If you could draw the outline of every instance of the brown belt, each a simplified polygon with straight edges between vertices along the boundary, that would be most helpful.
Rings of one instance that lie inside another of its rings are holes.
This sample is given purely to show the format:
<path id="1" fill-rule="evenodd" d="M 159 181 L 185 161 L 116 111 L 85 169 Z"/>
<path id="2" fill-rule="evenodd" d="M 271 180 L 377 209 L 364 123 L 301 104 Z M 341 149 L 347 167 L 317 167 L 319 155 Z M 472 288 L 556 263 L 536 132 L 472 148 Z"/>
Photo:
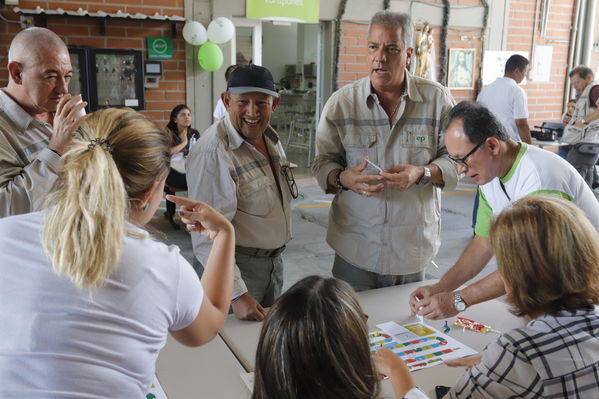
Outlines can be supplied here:
<path id="1" fill-rule="evenodd" d="M 282 247 L 271 249 L 253 248 L 249 247 L 237 246 L 235 248 L 235 252 L 238 253 L 251 256 L 264 257 L 276 257 L 280 255 L 284 251 L 286 247 L 284 244 Z"/>

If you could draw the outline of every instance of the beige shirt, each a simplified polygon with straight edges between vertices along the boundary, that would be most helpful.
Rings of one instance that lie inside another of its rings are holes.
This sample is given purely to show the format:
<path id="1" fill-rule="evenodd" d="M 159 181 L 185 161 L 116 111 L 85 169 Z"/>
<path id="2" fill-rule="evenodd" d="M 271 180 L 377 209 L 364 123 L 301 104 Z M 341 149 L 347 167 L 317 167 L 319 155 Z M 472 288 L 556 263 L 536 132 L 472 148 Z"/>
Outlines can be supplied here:
<path id="1" fill-rule="evenodd" d="M 3 217 L 40 210 L 47 195 L 53 188 L 63 167 L 63 159 L 55 152 L 46 148 L 52 135 L 52 127 L 48 124 L 35 119 L 25 111 L 9 96 L 0 89 L 0 217 Z"/>
<path id="2" fill-rule="evenodd" d="M 320 186 L 328 192 L 334 192 L 327 185 L 327 177 L 332 170 L 341 167 L 356 167 L 365 157 L 385 170 L 400 164 L 425 165 L 435 163 L 442 172 L 445 190 L 454 190 L 458 179 L 456 167 L 448 157 L 440 130 L 442 119 L 455 103 L 447 89 L 432 81 L 413 76 L 406 71 L 407 88 L 404 92 L 397 118 L 391 129 L 388 117 L 371 88 L 369 78 L 362 79 L 340 89 L 331 96 L 324 108 L 316 134 L 317 156 L 311 168 Z M 378 195 L 368 198 L 349 191 L 338 191 L 332 203 L 326 240 L 340 257 L 359 268 L 381 274 L 401 275 L 419 272 L 430 263 L 436 254 L 440 244 L 441 189 L 430 184 L 415 185 L 403 192 L 386 187 Z M 369 166 L 364 173 L 378 173 Z"/>
<path id="3" fill-rule="evenodd" d="M 267 147 L 277 172 L 276 178 L 268 161 L 256 148 L 244 140 L 226 117 L 207 129 L 190 152 L 186 164 L 189 197 L 209 204 L 228 218 L 235 228 L 236 244 L 240 246 L 265 249 L 274 249 L 284 246 L 291 238 L 291 193 L 285 177 L 281 171 L 281 166 L 288 164 L 277 134 L 269 127 L 265 133 Z M 212 245 L 210 240 L 197 233 L 192 233 L 193 252 L 198 260 L 205 266 Z M 234 281 L 233 299 L 245 293 L 247 289 L 236 265 Z"/>
<path id="4" fill-rule="evenodd" d="M 578 126 L 574 126 L 574 124 L 579 123 L 589 114 L 596 110 L 597 104 L 593 104 L 590 100 L 590 93 L 593 87 L 599 84 L 599 82 L 593 82 L 585 88 L 576 102 L 575 110 L 569 123 L 564 129 L 564 132 L 561 141 L 572 145 L 580 143 L 599 143 L 599 119 L 592 121 L 583 127 Z"/>

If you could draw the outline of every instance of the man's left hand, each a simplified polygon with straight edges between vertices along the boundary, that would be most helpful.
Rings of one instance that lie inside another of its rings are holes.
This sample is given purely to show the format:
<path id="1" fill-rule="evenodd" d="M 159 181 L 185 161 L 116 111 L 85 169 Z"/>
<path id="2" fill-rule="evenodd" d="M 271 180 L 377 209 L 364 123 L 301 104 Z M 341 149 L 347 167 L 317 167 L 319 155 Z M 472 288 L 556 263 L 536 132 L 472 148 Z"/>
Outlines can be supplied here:
<path id="1" fill-rule="evenodd" d="M 423 176 L 424 171 L 423 167 L 406 164 L 401 164 L 380 173 L 380 175 L 384 177 L 386 182 L 389 187 L 402 191 L 409 189 L 413 185 Z"/>
<path id="2" fill-rule="evenodd" d="M 473 356 L 455 359 L 447 360 L 444 361 L 445 364 L 451 367 L 465 367 L 470 368 L 480 362 L 481 358 L 481 355 L 475 355 Z"/>
<path id="3" fill-rule="evenodd" d="M 423 299 L 418 302 L 419 310 L 417 314 L 433 320 L 452 317 L 458 314 L 458 312 L 455 308 L 454 301 L 454 292 L 442 292 Z"/>

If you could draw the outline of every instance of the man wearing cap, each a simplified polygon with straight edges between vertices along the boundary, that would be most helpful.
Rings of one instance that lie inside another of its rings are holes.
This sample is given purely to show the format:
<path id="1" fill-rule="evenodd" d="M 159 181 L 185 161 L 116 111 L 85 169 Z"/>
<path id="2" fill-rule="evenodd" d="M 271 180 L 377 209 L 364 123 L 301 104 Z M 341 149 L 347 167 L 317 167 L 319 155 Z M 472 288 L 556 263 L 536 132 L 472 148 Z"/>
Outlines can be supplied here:
<path id="1" fill-rule="evenodd" d="M 255 65 L 246 65 L 236 69 L 229 78 L 226 92 L 221 94 L 221 98 L 228 112 L 228 116 L 210 126 L 190 152 L 186 166 L 189 198 L 207 203 L 222 213 L 232 222 L 236 232 L 236 268 L 232 304 L 233 311 L 239 319 L 262 320 L 266 313 L 263 307 L 269 307 L 280 294 L 283 281 L 283 264 L 281 255 L 291 236 L 291 198 L 297 195 L 296 187 L 278 135 L 269 124 L 271 115 L 279 101 L 271 73 L 266 68 Z M 206 263 L 211 246 L 211 241 L 197 233 L 192 233 L 194 255 L 201 264 Z"/>
<path id="2" fill-rule="evenodd" d="M 440 244 L 440 188 L 452 190 L 457 184 L 456 168 L 447 156 L 440 129 L 440 121 L 451 108 L 454 102 L 447 89 L 435 82 L 414 76 L 407 69 L 413 53 L 413 27 L 409 15 L 388 11 L 381 11 L 372 16 L 367 39 L 370 75 L 344 87 L 332 94 L 324 108 L 316 134 L 317 156 L 312 166 L 312 170 L 319 184 L 326 192 L 336 194 L 331 206 L 327 235 L 327 241 L 336 252 L 332 271 L 334 276 L 348 282 L 358 291 L 408 283 L 423 280 L 424 271 L 436 254 Z"/>

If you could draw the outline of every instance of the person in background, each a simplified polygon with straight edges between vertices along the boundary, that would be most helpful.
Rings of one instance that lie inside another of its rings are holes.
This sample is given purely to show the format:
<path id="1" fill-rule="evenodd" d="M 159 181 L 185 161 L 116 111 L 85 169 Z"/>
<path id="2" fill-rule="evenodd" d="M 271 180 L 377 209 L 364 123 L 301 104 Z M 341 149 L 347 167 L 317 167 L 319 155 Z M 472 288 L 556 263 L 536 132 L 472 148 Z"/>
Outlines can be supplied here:
<path id="1" fill-rule="evenodd" d="M 561 123 L 565 125 L 567 125 L 570 121 L 574 113 L 576 104 L 576 100 L 574 99 L 570 99 L 567 104 L 567 108 L 566 112 L 562 115 L 561 119 Z"/>
<path id="2" fill-rule="evenodd" d="M 344 398 L 353 399 L 373 399 L 379 397 L 379 372 L 390 376 L 397 398 L 410 397 L 413 392 L 406 394 L 414 385 L 407 376 L 400 373 L 391 374 L 386 366 L 388 356 L 396 356 L 387 348 L 378 349 L 375 359 L 371 356 L 365 317 L 351 286 L 339 279 L 309 276 L 296 283 L 274 303 L 263 324 L 256 353 L 254 386 L 252 399 Z"/>
<path id="3" fill-rule="evenodd" d="M 171 140 L 172 144 L 171 151 L 171 168 L 166 180 L 165 189 L 165 194 L 175 194 L 175 189 L 178 191 L 187 191 L 187 186 L 184 163 L 184 158 L 188 153 L 191 146 L 199 139 L 200 135 L 196 129 L 191 128 L 192 118 L 191 111 L 187 105 L 183 104 L 178 104 L 171 112 L 166 129 L 171 135 Z M 181 228 L 174 220 L 176 204 L 166 199 L 166 210 L 164 215 L 175 230 Z"/>
<path id="4" fill-rule="evenodd" d="M 522 142 L 517 142 L 508 137 L 504 127 L 488 108 L 473 102 L 461 102 L 453 108 L 447 118 L 444 128 L 447 148 L 460 173 L 464 173 L 479 185 L 480 202 L 475 229 L 475 235 L 453 267 L 435 284 L 420 287 L 409 296 L 412 313 L 435 319 L 451 317 L 473 305 L 503 295 L 505 291 L 499 275 L 496 271 L 484 278 L 467 286 L 461 290 L 457 289 L 480 273 L 493 256 L 489 226 L 493 215 L 497 215 L 505 208 L 521 198 L 545 193 L 568 199 L 581 208 L 599 231 L 599 203 L 580 175 L 571 165 L 556 154 Z"/>
<path id="5" fill-rule="evenodd" d="M 497 78 L 494 82 L 484 87 L 483 88 L 477 98 L 477 102 L 485 106 L 492 111 L 505 127 L 510 137 L 516 141 L 521 141 L 531 144 L 531 138 L 530 130 L 527 119 L 528 115 L 527 94 L 519 85 L 527 75 L 529 67 L 529 60 L 521 55 L 515 54 L 506 61 L 504 73 L 504 77 Z"/>
<path id="6" fill-rule="evenodd" d="M 170 161 L 169 143 L 162 128 L 133 110 L 108 108 L 94 113 L 81 124 L 81 136 L 74 138 L 64 157 L 65 163 L 59 188 L 50 196 L 47 210 L 0 219 L 0 321 L 0 397 L 117 397 L 143 398 L 153 380 L 156 359 L 170 332 L 175 339 L 187 346 L 199 346 L 211 340 L 222 326 L 228 311 L 232 284 L 235 240 L 232 226 L 224 217 L 205 204 L 185 199 L 171 198 L 181 204 L 187 226 L 211 238 L 214 244 L 201 283 L 193 269 L 179 253 L 179 248 L 154 241 L 143 228 L 159 206 Z"/>
<path id="7" fill-rule="evenodd" d="M 413 26 L 409 15 L 390 11 L 379 11 L 370 20 L 367 42 L 368 50 L 369 76 L 341 88 L 330 97 L 323 110 L 316 133 L 317 155 L 311 169 L 320 187 L 327 193 L 336 194 L 331 206 L 326 241 L 335 251 L 332 275 L 347 281 L 357 291 L 422 281 L 426 269 L 436 255 L 440 244 L 441 189 L 452 190 L 457 184 L 456 168 L 448 157 L 440 127 L 442 119 L 450 110 L 454 103 L 448 89 L 435 82 L 412 75 L 406 68 L 412 58 Z"/>
<path id="8" fill-rule="evenodd" d="M 572 86 L 578 94 L 574 112 L 570 121 L 566 126 L 561 141 L 570 144 L 567 159 L 579 172 L 590 187 L 595 188 L 599 183 L 599 178 L 595 166 L 599 156 L 599 83 L 594 81 L 594 74 L 591 68 L 584 66 L 578 66 L 570 71 L 569 76 Z"/>
<path id="9" fill-rule="evenodd" d="M 221 212 L 230 220 L 235 228 L 237 244 L 235 251 L 236 265 L 234 287 L 231 305 L 236 317 L 246 320 L 263 320 L 266 310 L 281 293 L 283 282 L 283 261 L 282 254 L 291 238 L 291 199 L 298 196 L 298 190 L 278 135 L 270 125 L 271 116 L 279 102 L 279 95 L 275 90 L 272 74 L 264 67 L 251 64 L 235 68 L 228 81 L 227 91 L 221 95 L 229 115 L 215 123 L 205 131 L 187 159 L 187 179 L 190 198 L 205 202 Z M 198 234 L 192 234 L 193 251 L 197 261 L 197 269 L 200 274 L 210 252 L 211 242 Z"/>
<path id="10" fill-rule="evenodd" d="M 81 101 L 81 96 L 72 96 L 68 94 L 68 87 L 72 74 L 72 69 L 68 49 L 62 40 L 53 32 L 45 28 L 33 27 L 21 31 L 13 39 L 8 50 L 8 85 L 0 90 L 0 218 L 39 210 L 48 194 L 54 189 L 63 165 L 62 155 L 70 143 L 73 135 L 85 113 L 82 109 L 88 104 Z"/>
<path id="11" fill-rule="evenodd" d="M 221 119 L 227 116 L 227 111 L 225 106 L 221 98 L 219 98 L 215 107 L 213 114 L 213 118 L 214 118 L 213 122 L 216 122 Z M 239 65 L 237 64 L 233 64 L 228 67 L 225 72 L 225 81 L 228 81 L 231 74 Z"/>
<path id="12" fill-rule="evenodd" d="M 581 210 L 569 201 L 553 196 L 534 196 L 521 199 L 505 209 L 491 224 L 491 244 L 496 256 L 500 275 L 513 313 L 528 320 L 526 326 L 508 331 L 484 349 L 482 355 L 448 361 L 449 366 L 465 366 L 469 368 L 445 397 L 452 398 L 567 398 L 594 399 L 599 397 L 599 386 L 597 379 L 599 360 L 599 234 Z M 402 359 L 394 355 L 390 362 L 391 374 L 400 373 L 406 375 L 407 368 Z"/>

